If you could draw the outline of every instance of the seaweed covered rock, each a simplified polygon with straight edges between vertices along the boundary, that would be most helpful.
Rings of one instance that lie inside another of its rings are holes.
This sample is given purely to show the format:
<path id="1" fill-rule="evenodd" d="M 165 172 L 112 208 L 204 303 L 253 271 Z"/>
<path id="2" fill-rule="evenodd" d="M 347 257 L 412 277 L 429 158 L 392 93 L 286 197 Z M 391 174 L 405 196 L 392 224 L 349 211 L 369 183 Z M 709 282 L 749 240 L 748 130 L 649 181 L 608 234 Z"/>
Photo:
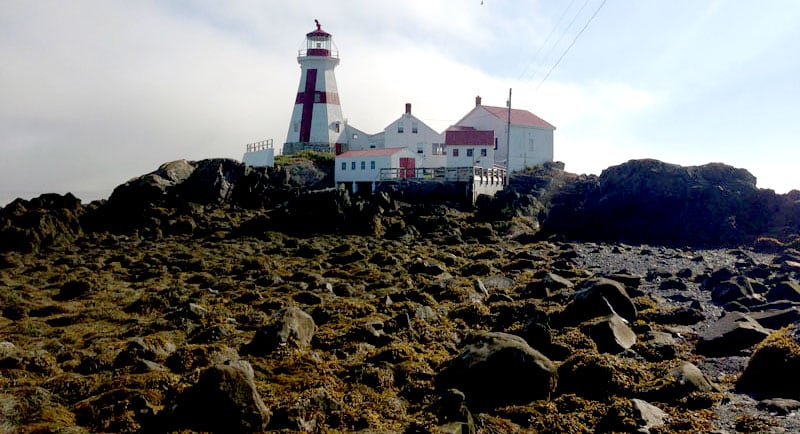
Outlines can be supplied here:
<path id="1" fill-rule="evenodd" d="M 547 399 L 556 386 L 558 377 L 556 366 L 546 357 L 538 351 L 532 348 L 521 337 L 499 332 L 486 332 L 476 334 L 467 343 L 460 355 L 450 361 L 440 373 L 438 380 L 443 387 L 459 389 L 465 394 L 468 406 L 481 409 L 528 402 L 539 399 Z"/>
<path id="2" fill-rule="evenodd" d="M 51 246 L 70 244 L 84 233 L 80 220 L 87 210 L 81 205 L 81 201 L 68 192 L 64 196 L 57 194 L 45 194 L 29 201 L 21 199 L 17 199 L 0 210 L 0 251 L 37 252 L 41 249 Z"/>
<path id="3" fill-rule="evenodd" d="M 159 414 L 161 426 L 154 427 L 154 431 L 171 431 L 177 429 L 187 429 L 218 433 L 241 433 L 262 432 L 269 422 L 271 414 L 258 393 L 253 382 L 252 373 L 238 365 L 217 365 L 205 369 L 201 374 L 196 384 L 179 395 L 175 403 L 165 411 L 164 415 Z"/>
<path id="4" fill-rule="evenodd" d="M 741 391 L 763 398 L 781 398 L 800 399 L 800 356 L 800 324 L 794 324 L 771 334 L 766 340 L 756 347 L 743 372 L 737 383 L 737 388 Z"/>
<path id="5" fill-rule="evenodd" d="M 289 345 L 302 348 L 310 346 L 316 327 L 313 318 L 307 313 L 301 309 L 296 307 L 289 307 L 278 312 L 274 315 L 272 323 L 259 329 L 248 346 L 249 352 L 253 354 L 266 354 L 280 347 Z"/>

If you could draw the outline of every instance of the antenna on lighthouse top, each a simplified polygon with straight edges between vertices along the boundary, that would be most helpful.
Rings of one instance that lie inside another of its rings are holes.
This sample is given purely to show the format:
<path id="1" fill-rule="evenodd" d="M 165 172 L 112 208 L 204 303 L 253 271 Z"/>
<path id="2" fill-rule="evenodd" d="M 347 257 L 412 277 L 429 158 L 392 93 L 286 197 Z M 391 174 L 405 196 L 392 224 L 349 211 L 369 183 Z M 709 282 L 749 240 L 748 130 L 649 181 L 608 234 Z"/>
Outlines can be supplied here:
<path id="1" fill-rule="evenodd" d="M 321 31 L 321 25 L 317 19 L 314 20 L 317 28 L 317 31 Z"/>

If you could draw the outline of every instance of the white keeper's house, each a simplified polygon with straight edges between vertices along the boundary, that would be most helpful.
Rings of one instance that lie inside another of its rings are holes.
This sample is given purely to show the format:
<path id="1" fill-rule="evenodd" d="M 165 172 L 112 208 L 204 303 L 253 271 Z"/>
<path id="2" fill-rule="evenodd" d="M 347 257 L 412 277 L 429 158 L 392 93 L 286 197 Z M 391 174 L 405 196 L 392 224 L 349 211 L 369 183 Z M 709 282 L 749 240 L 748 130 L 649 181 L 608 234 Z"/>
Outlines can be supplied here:
<path id="1" fill-rule="evenodd" d="M 511 108 L 510 125 L 510 141 L 507 141 L 507 135 L 509 116 L 509 108 L 482 105 L 480 95 L 475 100 L 475 107 L 454 125 L 458 127 L 471 127 L 477 130 L 494 131 L 496 147 L 495 152 L 495 163 L 501 166 L 507 167 L 510 172 L 517 171 L 540 164 L 553 161 L 553 138 L 555 127 L 546 121 L 526 110 L 516 109 Z M 510 149 L 510 156 L 507 156 L 506 148 Z"/>

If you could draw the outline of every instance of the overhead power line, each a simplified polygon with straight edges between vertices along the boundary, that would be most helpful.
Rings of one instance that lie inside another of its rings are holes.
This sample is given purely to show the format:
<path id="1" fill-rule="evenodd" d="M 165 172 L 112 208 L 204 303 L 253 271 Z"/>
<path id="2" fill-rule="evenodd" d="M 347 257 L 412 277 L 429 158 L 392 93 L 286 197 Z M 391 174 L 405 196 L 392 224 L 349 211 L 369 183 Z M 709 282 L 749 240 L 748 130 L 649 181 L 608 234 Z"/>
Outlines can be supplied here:
<path id="1" fill-rule="evenodd" d="M 551 55 L 561 44 L 564 39 L 569 33 L 575 23 L 581 14 L 588 4 L 590 0 L 584 0 L 583 4 L 580 7 L 576 12 L 566 27 L 561 33 L 557 41 L 551 45 L 543 57 L 543 64 L 546 59 L 550 59 L 552 57 Z M 530 80 L 534 80 L 540 71 L 540 69 L 538 69 L 531 75 Z"/>
<path id="2" fill-rule="evenodd" d="M 542 50 L 548 43 L 555 32 L 561 24 L 567 13 L 569 11 L 576 0 L 571 0 L 567 7 L 563 11 L 556 24 L 554 25 L 542 44 L 539 47 L 530 60 L 526 65 L 519 77 L 521 79 L 525 76 L 528 71 L 528 69 L 538 61 L 538 57 Z M 534 76 L 536 71 L 533 72 Z"/>
<path id="3" fill-rule="evenodd" d="M 574 45 L 590 24 L 598 14 L 605 4 L 606 4 L 607 0 L 603 0 L 598 7 L 590 17 L 585 24 L 577 34 L 558 59 L 548 71 L 544 78 L 537 84 L 535 90 L 538 90 L 541 85 L 548 79 L 552 72 L 560 63 L 569 51 Z"/>

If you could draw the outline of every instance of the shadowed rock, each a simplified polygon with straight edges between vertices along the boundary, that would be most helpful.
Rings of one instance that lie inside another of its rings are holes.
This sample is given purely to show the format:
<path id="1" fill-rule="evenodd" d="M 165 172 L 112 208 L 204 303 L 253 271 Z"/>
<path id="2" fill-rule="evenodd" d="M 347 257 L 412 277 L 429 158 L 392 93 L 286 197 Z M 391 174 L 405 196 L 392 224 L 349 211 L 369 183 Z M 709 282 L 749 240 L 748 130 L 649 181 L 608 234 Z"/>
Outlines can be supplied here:
<path id="1" fill-rule="evenodd" d="M 532 348 L 520 337 L 504 333 L 479 333 L 471 339 L 459 356 L 451 360 L 439 376 L 440 383 L 446 388 L 456 388 L 464 392 L 469 406 L 477 408 L 491 408 L 509 404 L 526 402 L 538 399 L 547 399 L 555 388 L 557 380 L 556 366 L 546 357 L 538 351 Z"/>
<path id="2" fill-rule="evenodd" d="M 747 315 L 739 312 L 728 312 L 709 327 L 701 336 L 696 347 L 696 353 L 711 356 L 728 356 L 741 354 L 763 340 L 769 335 L 769 331 Z"/>
<path id="3" fill-rule="evenodd" d="M 587 320 L 616 313 L 628 321 L 634 321 L 637 316 L 637 309 L 628 295 L 624 285 L 618 281 L 602 278 L 594 278 L 584 283 L 579 290 L 575 292 L 573 301 L 566 307 L 560 316 L 561 322 L 565 324 L 578 324 Z"/>
<path id="4" fill-rule="evenodd" d="M 253 382 L 252 373 L 239 366 L 217 365 L 205 369 L 201 374 L 198 382 L 179 396 L 175 404 L 166 410 L 164 415 L 160 415 L 166 422 L 155 430 L 171 431 L 175 429 L 187 429 L 220 433 L 243 433 L 262 432 L 270 421 L 270 413 L 257 391 Z"/>
<path id="5" fill-rule="evenodd" d="M 740 378 L 737 383 L 737 388 L 742 391 L 763 398 L 781 398 L 800 399 L 800 356 L 800 325 L 796 324 L 790 327 L 776 332 L 756 348 Z"/>

